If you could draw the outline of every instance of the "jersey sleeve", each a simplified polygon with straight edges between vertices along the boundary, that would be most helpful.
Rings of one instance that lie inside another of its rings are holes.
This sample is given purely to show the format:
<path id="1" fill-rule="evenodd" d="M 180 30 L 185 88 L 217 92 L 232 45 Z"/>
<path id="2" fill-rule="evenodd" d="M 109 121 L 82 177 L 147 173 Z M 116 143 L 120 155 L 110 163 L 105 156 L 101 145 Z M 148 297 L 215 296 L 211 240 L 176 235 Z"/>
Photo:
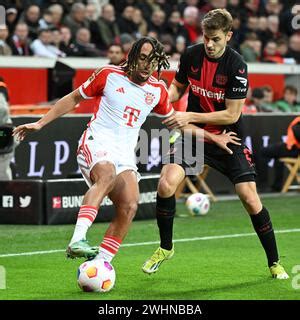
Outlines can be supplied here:
<path id="1" fill-rule="evenodd" d="M 101 96 L 103 92 L 106 82 L 107 77 L 109 73 L 107 69 L 103 68 L 104 69 L 99 69 L 95 70 L 91 76 L 79 87 L 79 91 L 81 95 L 84 99 L 91 99 L 98 96 Z"/>
<path id="2" fill-rule="evenodd" d="M 242 99 L 246 98 L 247 93 L 248 89 L 248 80 L 247 65 L 242 59 L 240 62 L 235 65 L 232 69 L 232 73 L 230 75 L 227 87 L 225 90 L 225 98 L 230 99 Z"/>
<path id="3" fill-rule="evenodd" d="M 153 108 L 152 112 L 161 117 L 167 117 L 171 115 L 174 111 L 174 110 L 171 103 L 170 102 L 168 93 L 167 89 L 163 83 L 161 86 L 161 92 L 160 99 L 157 105 Z"/>
<path id="4" fill-rule="evenodd" d="M 175 77 L 176 81 L 177 81 L 182 84 L 188 84 L 188 54 L 186 50 L 181 56 L 177 71 L 176 72 Z"/>

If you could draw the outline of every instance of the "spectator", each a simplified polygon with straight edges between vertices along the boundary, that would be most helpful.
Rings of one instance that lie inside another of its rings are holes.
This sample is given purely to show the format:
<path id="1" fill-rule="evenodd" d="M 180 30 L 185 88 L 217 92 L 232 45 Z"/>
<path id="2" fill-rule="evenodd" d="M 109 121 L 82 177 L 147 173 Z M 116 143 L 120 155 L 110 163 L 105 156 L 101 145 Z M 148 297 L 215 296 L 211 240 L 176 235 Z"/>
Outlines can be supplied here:
<path id="1" fill-rule="evenodd" d="M 283 98 L 275 102 L 275 106 L 277 109 L 278 110 L 284 112 L 300 112 L 300 104 L 298 103 L 297 102 L 297 94 L 298 92 L 296 87 L 287 85 L 284 89 Z"/>
<path id="2" fill-rule="evenodd" d="M 174 51 L 175 43 L 171 35 L 169 34 L 163 34 L 162 36 L 161 34 L 160 40 L 164 47 L 165 52 L 167 55 L 168 56 L 172 56 L 172 55 Z"/>
<path id="3" fill-rule="evenodd" d="M 273 108 L 274 94 L 273 88 L 271 86 L 267 85 L 261 87 L 263 91 L 264 95 L 264 102 L 265 104 L 269 104 L 270 107 Z"/>
<path id="4" fill-rule="evenodd" d="M 9 32 L 9 34 L 12 34 L 18 21 L 18 12 L 16 8 L 12 7 L 11 7 L 6 10 L 6 22 Z"/>
<path id="5" fill-rule="evenodd" d="M 95 21 L 99 18 L 99 14 L 97 10 L 97 8 L 95 3 L 88 3 L 86 6 L 86 18 L 89 22 L 94 21 Z"/>
<path id="6" fill-rule="evenodd" d="M 259 20 L 257 16 L 252 16 L 248 17 L 248 18 L 246 22 L 246 30 L 248 33 L 251 32 L 256 32 L 258 29 L 259 23 L 258 25 Z"/>
<path id="7" fill-rule="evenodd" d="M 227 2 L 227 0 L 211 0 L 206 2 L 208 3 L 204 5 L 202 5 L 200 10 L 201 14 L 206 14 L 208 11 L 219 8 L 226 8 Z"/>
<path id="8" fill-rule="evenodd" d="M 63 23 L 65 25 L 69 27 L 71 31 L 72 37 L 73 38 L 75 38 L 78 30 L 83 27 L 88 29 L 90 24 L 86 18 L 86 8 L 84 4 L 80 3 L 74 3 L 71 8 L 71 10 L 70 14 L 65 17 Z"/>
<path id="9" fill-rule="evenodd" d="M 281 37 L 282 36 L 279 30 L 279 17 L 274 15 L 271 15 L 267 17 L 268 23 L 268 28 L 267 32 L 268 40 L 270 39 L 275 40 Z"/>
<path id="10" fill-rule="evenodd" d="M 229 42 L 229 45 L 234 49 L 237 51 L 240 51 L 240 45 L 242 42 L 244 38 L 244 31 L 245 31 L 242 25 L 241 19 L 239 14 L 232 14 L 233 22 L 232 26 L 232 30 L 233 34 Z"/>
<path id="11" fill-rule="evenodd" d="M 64 11 L 62 5 L 58 4 L 54 4 L 48 7 L 48 11 L 50 12 L 52 19 L 52 23 L 56 28 L 60 28 L 62 24 L 62 20 Z"/>
<path id="12" fill-rule="evenodd" d="M 268 20 L 266 16 L 260 16 L 258 19 L 258 30 L 263 31 L 267 31 L 268 27 Z"/>
<path id="13" fill-rule="evenodd" d="M 51 12 L 47 9 L 42 13 L 42 17 L 39 21 L 39 28 L 42 29 L 50 29 L 54 27 L 54 26 L 52 22 L 53 21 Z"/>
<path id="14" fill-rule="evenodd" d="M 36 5 L 30 5 L 25 11 L 22 15 L 20 19 L 20 22 L 24 22 L 28 25 L 29 33 L 29 38 L 32 40 L 36 39 L 38 35 L 39 24 L 40 14 L 40 8 Z"/>
<path id="15" fill-rule="evenodd" d="M 166 15 L 165 12 L 159 9 L 152 12 L 151 19 L 148 24 L 148 30 L 151 31 L 155 31 L 159 36 L 165 33 L 166 24 L 165 26 L 166 19 Z"/>
<path id="16" fill-rule="evenodd" d="M 268 15 L 273 15 L 280 16 L 281 12 L 283 7 L 279 0 L 266 0 L 265 7 L 264 6 L 265 11 L 265 15 L 270 16 Z"/>
<path id="17" fill-rule="evenodd" d="M 288 57 L 294 58 L 297 63 L 300 63 L 300 36 L 299 34 L 295 34 L 291 36 L 289 40 L 289 50 L 287 54 Z"/>
<path id="18" fill-rule="evenodd" d="M 106 51 L 110 45 L 116 41 L 120 35 L 119 27 L 116 22 L 116 19 L 114 7 L 110 4 L 105 4 L 102 9 L 102 14 L 97 21 L 91 22 L 91 28 L 90 28 L 92 35 L 92 42 L 96 44 L 97 48 L 101 50 Z"/>
<path id="19" fill-rule="evenodd" d="M 148 37 L 152 37 L 156 39 L 160 38 L 159 37 L 158 33 L 156 31 L 152 30 L 151 30 L 149 31 L 148 31 L 147 35 Z"/>
<path id="20" fill-rule="evenodd" d="M 115 65 L 119 65 L 123 63 L 125 60 L 124 52 L 122 46 L 119 44 L 111 44 L 109 48 L 107 53 L 107 57 L 109 60 L 109 64 Z"/>
<path id="21" fill-rule="evenodd" d="M 265 93 L 263 88 L 261 87 L 257 87 L 259 88 L 255 88 L 252 90 L 252 94 L 250 100 L 251 101 L 250 106 L 248 106 L 249 109 L 254 110 L 256 109 L 258 113 L 259 112 L 272 112 L 274 111 L 272 105 L 267 101 L 265 101 L 269 99 L 265 97 Z"/>
<path id="22" fill-rule="evenodd" d="M 274 180 L 271 187 L 272 191 L 279 191 L 282 189 L 284 170 L 284 164 L 278 160 L 282 157 L 297 157 L 300 152 L 300 117 L 296 117 L 290 124 L 287 131 L 287 138 L 286 142 L 279 142 L 268 146 L 263 148 L 261 153 L 264 159 L 260 169 L 265 187 L 268 183 L 268 163 L 272 158 L 275 159 L 274 166 L 275 171 L 275 175 Z"/>
<path id="23" fill-rule="evenodd" d="M 177 7 L 179 12 L 180 12 L 181 16 L 183 16 L 183 13 L 186 7 L 191 6 L 199 8 L 205 6 L 204 2 L 207 2 L 202 0 L 201 1 L 201 5 L 199 4 L 199 0 L 185 0 L 179 3 L 178 3 Z"/>
<path id="24" fill-rule="evenodd" d="M 3 25 L 0 25 L 0 56 L 8 56 L 12 55 L 12 50 L 6 41 L 7 41 L 8 35 L 9 35 L 7 26 L 5 24 L 1 24 Z"/>
<path id="25" fill-rule="evenodd" d="M 148 26 L 146 21 L 143 16 L 142 12 L 139 8 L 135 8 L 133 13 L 132 20 L 136 27 L 137 33 L 136 31 L 135 37 L 138 38 L 142 36 L 145 36 L 147 33 Z"/>
<path id="26" fill-rule="evenodd" d="M 132 6 L 126 6 L 123 11 L 121 17 L 120 16 L 118 20 L 117 18 L 118 29 L 122 31 L 122 33 L 128 33 L 132 35 L 136 34 L 137 30 L 137 26 L 136 25 L 133 21 L 134 7 Z"/>
<path id="27" fill-rule="evenodd" d="M 23 22 L 19 22 L 16 26 L 15 30 L 13 35 L 9 41 L 9 44 L 12 50 L 12 54 L 14 55 L 23 56 L 31 56 L 32 54 L 32 50 L 30 49 L 30 45 L 31 41 L 28 37 L 29 32 L 27 24 Z"/>
<path id="28" fill-rule="evenodd" d="M 186 39 L 182 36 L 181 35 L 176 38 L 175 47 L 175 51 L 172 56 L 172 60 L 179 61 L 181 56 L 184 52 L 186 48 Z"/>
<path id="29" fill-rule="evenodd" d="M 244 58 L 246 62 L 256 62 L 260 60 L 261 54 L 261 47 L 262 45 L 256 34 L 257 33 L 251 32 L 253 33 L 247 33 L 245 37 L 245 41 L 241 44 L 240 49 L 240 51 Z"/>
<path id="30" fill-rule="evenodd" d="M 181 15 L 179 11 L 175 10 L 176 11 L 173 11 L 168 19 L 165 32 L 169 34 L 173 37 L 173 41 L 175 42 L 178 36 L 183 36 L 186 40 L 184 41 L 187 41 L 189 37 L 188 34 L 187 30 L 183 27 L 183 23 L 181 19 Z"/>
<path id="31" fill-rule="evenodd" d="M 55 58 L 60 57 L 64 57 L 67 55 L 66 54 L 52 44 L 52 34 L 51 30 L 47 29 L 40 29 L 39 32 L 38 38 L 32 42 L 31 46 L 30 46 L 32 51 L 35 56 L 44 57 Z"/>
<path id="32" fill-rule="evenodd" d="M 189 6 L 185 8 L 183 15 L 184 27 L 186 30 L 188 34 L 188 41 L 187 45 L 193 44 L 197 42 L 197 39 L 202 33 L 200 26 L 199 17 L 199 11 L 196 7 L 190 6 Z"/>
<path id="33" fill-rule="evenodd" d="M 91 14 L 87 13 L 87 18 L 89 21 L 96 21 L 100 16 L 102 12 L 103 6 L 109 3 L 110 2 L 115 2 L 114 6 L 116 9 L 116 4 L 122 2 L 120 1 L 102 0 L 89 0 L 87 1 L 88 3 L 86 8 L 87 10 L 88 11 L 92 9 L 88 8 L 88 7 L 90 4 L 94 5 L 95 8 L 93 18 L 90 20 L 90 18 L 88 18 L 93 16 Z"/>
<path id="34" fill-rule="evenodd" d="M 69 56 L 73 54 L 75 46 L 74 45 L 71 41 L 71 39 L 72 37 L 70 28 L 66 26 L 62 26 L 60 29 L 61 38 L 61 42 L 59 48 L 60 50 L 66 54 L 66 56 Z"/>
<path id="35" fill-rule="evenodd" d="M 124 54 L 126 60 L 128 55 L 128 54 L 135 40 L 130 34 L 124 33 L 120 35 L 120 41 Z"/>
<path id="36" fill-rule="evenodd" d="M 8 99 L 8 94 L 7 87 L 2 77 L 0 77 L 0 125 L 2 129 L 2 133 L 0 136 L 1 141 L 0 146 L 1 144 L 0 153 L 0 180 L 12 180 L 12 173 L 10 164 L 14 156 L 14 150 L 18 143 L 11 135 L 12 133 L 12 122 L 9 114 Z"/>
<path id="37" fill-rule="evenodd" d="M 62 36 L 61 32 L 56 28 L 52 28 L 54 29 L 51 29 L 52 37 L 52 43 L 57 49 L 61 51 L 60 48 L 60 47 L 62 40 Z"/>
<path id="38" fill-rule="evenodd" d="M 260 6 L 260 0 L 246 0 L 248 1 L 244 1 L 244 5 L 246 13 L 246 16 L 260 16 L 261 7 Z"/>
<path id="39" fill-rule="evenodd" d="M 287 56 L 288 50 L 288 40 L 287 38 L 283 36 L 284 37 L 282 37 L 277 40 L 277 50 L 280 55 L 284 58 L 288 57 Z M 286 63 L 286 59 L 284 59 L 284 63 Z"/>
<path id="40" fill-rule="evenodd" d="M 76 34 L 76 40 L 75 40 L 73 52 L 71 54 L 72 56 L 91 57 L 97 57 L 104 56 L 104 52 L 103 52 L 96 48 L 95 44 L 90 42 L 91 40 L 91 34 L 89 29 L 85 28 L 79 28 Z"/>
<path id="41" fill-rule="evenodd" d="M 239 0 L 228 0 L 228 5 L 227 3 L 226 9 L 233 15 L 231 16 L 235 16 L 239 15 L 241 17 L 246 17 L 246 12 L 245 8 L 241 5 L 241 1 Z"/>
<path id="42" fill-rule="evenodd" d="M 277 46 L 277 44 L 275 40 L 269 40 L 266 44 L 263 51 L 263 57 L 262 61 L 267 62 L 279 63 L 283 63 L 283 58 L 278 51 Z"/>

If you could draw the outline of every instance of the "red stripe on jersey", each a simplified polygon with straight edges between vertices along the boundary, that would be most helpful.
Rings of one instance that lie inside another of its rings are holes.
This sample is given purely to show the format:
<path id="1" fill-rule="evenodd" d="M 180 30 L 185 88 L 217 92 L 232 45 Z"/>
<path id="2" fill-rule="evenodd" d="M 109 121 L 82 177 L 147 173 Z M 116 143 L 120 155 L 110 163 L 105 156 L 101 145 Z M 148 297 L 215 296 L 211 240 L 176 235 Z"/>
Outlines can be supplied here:
<path id="1" fill-rule="evenodd" d="M 84 148 L 87 154 L 89 161 L 89 166 L 92 162 L 92 155 L 87 144 L 85 144 Z"/>
<path id="2" fill-rule="evenodd" d="M 161 89 L 160 99 L 157 105 L 153 108 L 153 112 L 162 115 L 167 115 L 172 111 L 173 107 L 171 103 L 170 102 L 168 92 L 165 86 L 161 83 L 159 83 L 159 86 Z"/>
<path id="3" fill-rule="evenodd" d="M 77 156 L 79 154 L 81 149 L 83 148 L 86 137 L 87 131 L 86 129 L 84 132 L 82 141 L 80 145 L 77 150 Z"/>
<path id="4" fill-rule="evenodd" d="M 218 64 L 217 62 L 211 62 L 205 58 L 204 57 L 201 72 L 201 76 L 200 83 L 202 88 L 208 90 L 208 91 L 212 91 L 213 85 L 213 81 L 216 71 Z M 201 106 L 206 112 L 211 112 L 215 111 L 215 109 L 213 103 L 213 98 L 208 97 L 208 93 L 206 96 L 201 96 L 200 100 Z"/>

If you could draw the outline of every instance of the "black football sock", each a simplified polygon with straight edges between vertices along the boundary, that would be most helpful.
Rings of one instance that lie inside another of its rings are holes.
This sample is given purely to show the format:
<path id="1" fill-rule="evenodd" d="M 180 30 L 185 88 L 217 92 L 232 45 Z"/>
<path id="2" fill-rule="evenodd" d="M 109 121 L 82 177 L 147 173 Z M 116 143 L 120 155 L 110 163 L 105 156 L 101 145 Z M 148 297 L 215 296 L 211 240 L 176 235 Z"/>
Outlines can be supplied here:
<path id="1" fill-rule="evenodd" d="M 278 252 L 276 242 L 275 236 L 270 217 L 267 209 L 264 206 L 259 214 L 254 215 L 250 215 L 252 222 L 254 228 L 266 253 L 268 261 L 268 265 L 269 267 L 279 260 Z"/>
<path id="2" fill-rule="evenodd" d="M 161 242 L 160 244 L 161 248 L 168 250 L 172 250 L 173 223 L 176 207 L 176 200 L 174 195 L 168 198 L 162 198 L 157 193 L 156 212 L 157 224 L 159 228 L 160 238 Z"/>

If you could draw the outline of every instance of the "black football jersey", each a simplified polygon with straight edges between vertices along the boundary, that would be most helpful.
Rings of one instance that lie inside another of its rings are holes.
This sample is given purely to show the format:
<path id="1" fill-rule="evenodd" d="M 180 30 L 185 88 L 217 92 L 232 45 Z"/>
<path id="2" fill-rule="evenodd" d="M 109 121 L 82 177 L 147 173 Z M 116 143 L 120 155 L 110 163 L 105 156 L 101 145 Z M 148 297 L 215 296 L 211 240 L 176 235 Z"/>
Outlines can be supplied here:
<path id="1" fill-rule="evenodd" d="M 217 59 L 211 59 L 205 54 L 204 44 L 197 44 L 190 47 L 182 54 L 179 66 L 175 76 L 176 80 L 181 83 L 190 85 L 189 90 L 188 104 L 187 111 L 204 113 L 218 111 L 226 109 L 225 104 L 225 99 L 242 99 L 246 98 L 248 87 L 247 65 L 240 54 L 228 46 L 227 46 L 223 55 Z M 236 132 L 241 137 L 242 135 L 241 116 L 236 123 L 224 126 L 215 125 L 195 124 L 213 133 L 220 133 L 225 129 Z"/>

